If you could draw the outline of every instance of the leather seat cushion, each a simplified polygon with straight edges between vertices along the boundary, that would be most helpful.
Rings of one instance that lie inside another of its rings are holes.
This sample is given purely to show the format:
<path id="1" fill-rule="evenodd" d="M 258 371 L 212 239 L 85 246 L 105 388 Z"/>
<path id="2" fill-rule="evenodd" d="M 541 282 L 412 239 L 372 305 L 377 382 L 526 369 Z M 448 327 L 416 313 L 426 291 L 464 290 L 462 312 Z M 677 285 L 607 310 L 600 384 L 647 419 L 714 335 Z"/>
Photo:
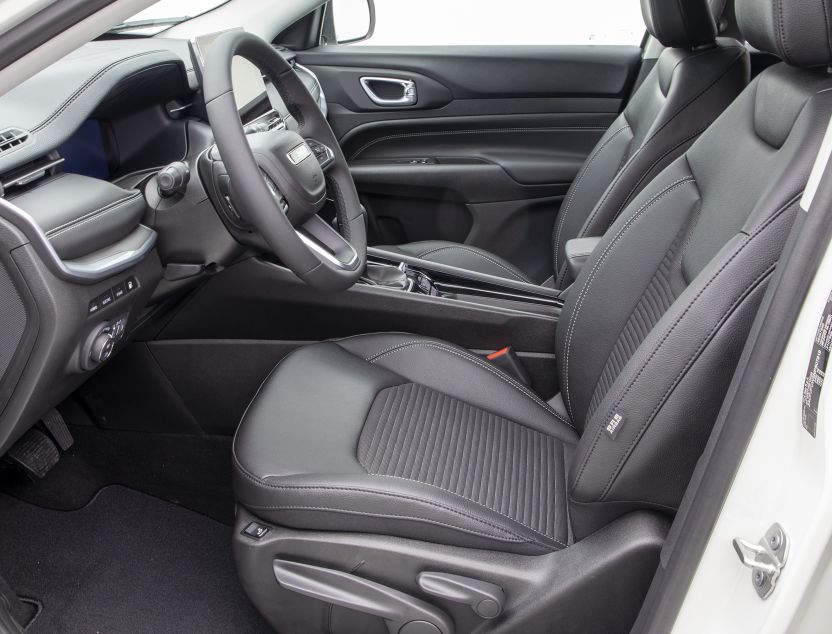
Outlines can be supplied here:
<path id="1" fill-rule="evenodd" d="M 504 259 L 484 249 L 452 242 L 435 240 L 410 243 L 396 246 L 380 246 L 376 248 L 389 252 L 401 254 L 455 267 L 469 271 L 473 271 L 498 277 L 531 284 L 536 284 L 518 268 Z"/>
<path id="2" fill-rule="evenodd" d="M 241 504 L 265 520 L 293 528 L 378 533 L 438 543 L 536 555 L 565 547 L 569 542 L 565 473 L 578 436 L 570 422 L 522 385 L 470 352 L 442 341 L 400 334 L 381 334 L 303 347 L 287 357 L 264 383 L 245 416 L 234 443 L 235 491 Z"/>

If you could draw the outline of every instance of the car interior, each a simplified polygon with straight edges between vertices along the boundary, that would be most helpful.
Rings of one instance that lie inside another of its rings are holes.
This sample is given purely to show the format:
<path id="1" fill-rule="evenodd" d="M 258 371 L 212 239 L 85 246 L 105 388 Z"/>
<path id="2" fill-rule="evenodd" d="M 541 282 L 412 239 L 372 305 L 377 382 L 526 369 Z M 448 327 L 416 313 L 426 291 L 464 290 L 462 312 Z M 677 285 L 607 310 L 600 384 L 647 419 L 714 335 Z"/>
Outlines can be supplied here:
<path id="1" fill-rule="evenodd" d="M 0 96 L 0 602 L 11 616 L 9 632 L 171 631 L 447 634 L 454 632 L 627 632 L 636 623 L 675 517 L 714 427 L 761 303 L 792 231 L 832 112 L 831 4 L 826 0 L 687 0 L 641 3 L 646 33 L 640 46 L 367 46 L 338 43 L 329 1 L 295 0 L 280 8 L 281 28 L 271 41 L 237 26 L 195 37 L 135 36 L 113 29 Z"/>

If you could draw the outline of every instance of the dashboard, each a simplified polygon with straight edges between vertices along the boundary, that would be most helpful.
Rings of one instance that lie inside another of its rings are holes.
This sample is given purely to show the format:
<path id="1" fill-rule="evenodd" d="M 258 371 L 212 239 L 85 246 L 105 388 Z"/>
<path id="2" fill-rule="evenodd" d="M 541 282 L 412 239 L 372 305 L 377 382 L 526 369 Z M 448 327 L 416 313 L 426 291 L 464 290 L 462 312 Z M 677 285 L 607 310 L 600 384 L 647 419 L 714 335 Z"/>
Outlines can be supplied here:
<path id="1" fill-rule="evenodd" d="M 89 43 L 0 97 L 0 299 L 0 436 L 0 454 L 4 453 L 27 429 L 73 391 L 143 328 L 149 328 L 181 297 L 212 272 L 245 256 L 248 248 L 240 236 L 252 233 L 233 208 L 231 192 L 222 190 L 222 179 L 209 172 L 219 164 L 200 91 L 204 51 L 216 34 L 194 39 L 122 39 Z M 242 62 L 234 68 L 235 88 L 242 124 L 260 129 L 277 124 L 295 130 L 297 123 L 273 86 L 264 82 L 257 68 Z M 295 64 L 295 70 L 324 110 L 323 91 L 312 73 Z M 169 189 L 162 187 L 161 173 L 173 183 Z M 292 52 L 280 51 L 291 60 Z"/>

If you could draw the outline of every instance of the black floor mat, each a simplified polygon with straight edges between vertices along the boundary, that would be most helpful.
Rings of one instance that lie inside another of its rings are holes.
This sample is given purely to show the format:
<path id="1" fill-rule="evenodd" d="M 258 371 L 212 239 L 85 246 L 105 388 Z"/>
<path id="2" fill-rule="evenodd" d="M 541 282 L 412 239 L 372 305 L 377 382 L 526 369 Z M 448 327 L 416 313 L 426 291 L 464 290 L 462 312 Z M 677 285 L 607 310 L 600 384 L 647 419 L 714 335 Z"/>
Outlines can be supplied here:
<path id="1" fill-rule="evenodd" d="M 76 510 L 88 504 L 103 486 L 119 484 L 186 507 L 229 525 L 233 523 L 234 501 L 231 485 L 231 437 L 197 436 L 102 429 L 87 425 L 69 425 L 75 441 L 67 452 L 62 452 L 60 461 L 42 480 L 34 481 L 13 469 L 0 470 L 0 491 L 42 507 L 59 510 Z"/>
<path id="2" fill-rule="evenodd" d="M 251 633 L 271 631 L 246 598 L 238 580 L 232 558 L 230 528 L 204 516 L 121 486 L 110 486 L 102 489 L 86 507 L 75 511 L 47 510 L 0 493 L 0 569 L 17 594 L 39 600 L 44 609 L 28 631 L 33 633 L 84 632 L 238 632 Z"/>

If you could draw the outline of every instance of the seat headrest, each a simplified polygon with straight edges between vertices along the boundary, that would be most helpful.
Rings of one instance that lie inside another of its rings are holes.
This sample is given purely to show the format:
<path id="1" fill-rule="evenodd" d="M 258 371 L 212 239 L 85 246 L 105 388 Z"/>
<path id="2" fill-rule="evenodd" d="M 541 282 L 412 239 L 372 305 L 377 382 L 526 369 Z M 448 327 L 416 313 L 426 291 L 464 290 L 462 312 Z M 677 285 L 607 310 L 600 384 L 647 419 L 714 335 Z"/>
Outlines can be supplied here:
<path id="1" fill-rule="evenodd" d="M 746 40 L 756 49 L 776 55 L 789 65 L 804 67 L 829 66 L 832 61 L 832 27 L 829 22 L 832 17 L 832 0 L 736 0 L 736 14 L 739 27 Z"/>
<path id="2" fill-rule="evenodd" d="M 641 0 L 642 12 L 647 29 L 663 46 L 677 48 L 687 48 L 712 43 L 716 38 L 717 30 L 714 18 L 708 0 Z"/>

